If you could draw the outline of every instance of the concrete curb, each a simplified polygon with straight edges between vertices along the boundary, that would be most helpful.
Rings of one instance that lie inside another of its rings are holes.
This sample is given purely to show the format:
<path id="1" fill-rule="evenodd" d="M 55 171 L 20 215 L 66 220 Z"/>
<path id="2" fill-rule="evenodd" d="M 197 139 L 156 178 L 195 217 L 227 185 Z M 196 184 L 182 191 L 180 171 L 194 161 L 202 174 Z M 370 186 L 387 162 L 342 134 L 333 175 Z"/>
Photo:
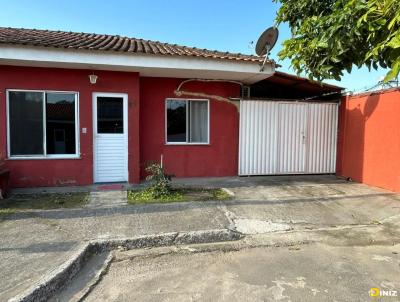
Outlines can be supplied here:
<path id="1" fill-rule="evenodd" d="M 107 272 L 114 258 L 113 254 L 110 253 L 107 258 L 103 264 L 102 268 L 98 271 L 92 281 L 84 288 L 79 296 L 75 300 L 75 302 L 80 302 L 84 300 L 95 287 L 100 281 L 105 273 Z"/>
<path id="2" fill-rule="evenodd" d="M 50 275 L 45 277 L 42 281 L 21 294 L 9 300 L 9 302 L 33 302 L 46 301 L 62 289 L 73 279 L 85 264 L 88 258 L 95 253 L 99 253 L 116 249 L 121 247 L 127 249 L 136 249 L 150 247 L 158 247 L 176 245 L 203 243 L 210 243 L 226 241 L 233 241 L 238 240 L 244 237 L 242 234 L 228 229 L 215 229 L 213 230 L 206 230 L 187 232 L 176 232 L 128 238 L 99 240 L 91 241 L 83 246 L 67 261 L 54 272 Z"/>
<path id="3" fill-rule="evenodd" d="M 86 244 L 77 251 L 72 257 L 59 267 L 56 271 L 49 275 L 44 278 L 39 284 L 35 285 L 21 294 L 9 300 L 9 302 L 15 302 L 46 301 L 47 300 L 68 282 L 77 274 L 88 258 L 91 254 L 90 249 L 90 244 Z"/>

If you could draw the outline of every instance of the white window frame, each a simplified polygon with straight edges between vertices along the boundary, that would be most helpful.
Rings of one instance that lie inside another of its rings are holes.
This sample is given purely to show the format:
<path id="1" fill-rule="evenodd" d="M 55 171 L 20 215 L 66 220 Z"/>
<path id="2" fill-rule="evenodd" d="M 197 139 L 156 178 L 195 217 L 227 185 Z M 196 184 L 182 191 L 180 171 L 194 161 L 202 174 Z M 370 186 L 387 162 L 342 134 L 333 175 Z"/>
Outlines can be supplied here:
<path id="1" fill-rule="evenodd" d="M 18 89 L 6 89 L 6 104 L 7 126 L 7 155 L 8 159 L 13 160 L 40 159 L 80 159 L 80 143 L 79 108 L 79 92 L 75 91 L 66 91 L 44 90 Z M 11 155 L 10 140 L 10 126 L 9 103 L 9 92 L 37 92 L 43 94 L 43 155 Z M 75 95 L 75 148 L 76 154 L 47 154 L 46 123 L 46 93 L 73 94 Z"/>
<path id="2" fill-rule="evenodd" d="M 178 98 L 167 98 L 165 101 L 165 144 L 168 145 L 210 145 L 210 103 L 209 99 L 198 99 Z M 167 117 L 168 101 L 184 101 L 187 103 L 191 101 L 206 101 L 207 103 L 207 109 L 208 119 L 207 132 L 208 130 L 207 137 L 207 142 L 188 142 L 189 140 L 189 134 L 188 129 L 189 129 L 188 125 L 189 121 L 188 111 L 186 108 L 186 142 L 168 142 L 167 121 Z"/>

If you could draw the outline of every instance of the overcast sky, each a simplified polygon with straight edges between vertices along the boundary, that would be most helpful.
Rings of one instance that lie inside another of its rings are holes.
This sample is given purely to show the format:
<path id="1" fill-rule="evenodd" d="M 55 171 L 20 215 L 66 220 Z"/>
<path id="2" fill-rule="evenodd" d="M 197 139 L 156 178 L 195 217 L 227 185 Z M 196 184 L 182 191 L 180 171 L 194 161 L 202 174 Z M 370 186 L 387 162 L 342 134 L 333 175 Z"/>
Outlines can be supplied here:
<path id="1" fill-rule="evenodd" d="M 250 44 L 251 41 L 256 41 L 259 35 L 268 27 L 273 25 L 276 12 L 278 6 L 270 0 L 154 0 L 150 1 L 126 0 L 79 0 L 0 0 L 0 26 L 46 29 L 126 35 L 127 36 L 180 44 L 189 46 L 250 54 L 255 53 Z M 352 71 L 352 75 L 346 75 L 341 82 L 327 81 L 330 83 L 337 84 L 350 90 L 361 90 L 373 86 L 385 72 L 381 70 L 370 72 L 366 69 Z M 279 40 L 272 52 L 271 58 L 277 60 L 282 66 L 280 70 L 290 72 L 290 62 L 279 62 L 276 54 L 281 48 L 281 42 L 290 36 L 290 32 L 287 26 L 281 24 Z"/>

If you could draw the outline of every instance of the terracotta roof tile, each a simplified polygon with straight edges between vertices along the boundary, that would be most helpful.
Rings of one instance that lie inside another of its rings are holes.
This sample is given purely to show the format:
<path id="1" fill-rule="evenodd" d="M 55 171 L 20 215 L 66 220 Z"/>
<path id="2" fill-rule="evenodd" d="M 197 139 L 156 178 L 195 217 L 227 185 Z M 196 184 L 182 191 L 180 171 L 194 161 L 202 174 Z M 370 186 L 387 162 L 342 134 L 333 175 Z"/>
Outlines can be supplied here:
<path id="1" fill-rule="evenodd" d="M 263 58 L 257 56 L 209 50 L 164 43 L 157 41 L 153 41 L 124 37 L 117 35 L 107 35 L 84 33 L 44 30 L 0 27 L 0 44 L 22 45 L 44 47 L 63 48 L 67 49 L 108 51 L 112 51 L 124 53 L 141 53 L 159 55 L 181 56 L 211 58 L 215 59 L 244 61 L 255 62 L 262 62 Z"/>

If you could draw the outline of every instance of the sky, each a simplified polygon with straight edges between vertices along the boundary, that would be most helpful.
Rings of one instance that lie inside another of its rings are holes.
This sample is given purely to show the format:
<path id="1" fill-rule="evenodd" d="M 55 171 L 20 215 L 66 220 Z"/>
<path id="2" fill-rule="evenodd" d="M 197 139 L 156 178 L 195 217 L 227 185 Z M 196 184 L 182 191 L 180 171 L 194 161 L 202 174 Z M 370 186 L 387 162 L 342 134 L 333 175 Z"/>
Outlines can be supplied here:
<path id="1" fill-rule="evenodd" d="M 251 45 L 252 40 L 255 44 L 260 34 L 267 28 L 273 25 L 278 5 L 270 0 L 154 0 L 150 1 L 128 0 L 52 0 L 0 0 L 0 26 L 59 30 L 108 34 L 116 34 L 133 37 L 216 50 L 254 54 L 254 49 Z M 340 83 L 333 80 L 326 81 L 353 91 L 360 91 L 373 86 L 378 82 L 379 78 L 385 74 L 385 70 L 370 71 L 364 68 L 359 70 L 353 70 L 351 74 L 345 74 Z M 277 54 L 281 48 L 281 42 L 290 37 L 290 30 L 286 24 L 281 24 L 279 28 L 280 33 L 278 41 L 271 53 L 270 58 L 275 60 L 282 66 L 278 69 L 285 72 L 294 73 L 290 68 L 290 61 L 279 61 Z"/>

